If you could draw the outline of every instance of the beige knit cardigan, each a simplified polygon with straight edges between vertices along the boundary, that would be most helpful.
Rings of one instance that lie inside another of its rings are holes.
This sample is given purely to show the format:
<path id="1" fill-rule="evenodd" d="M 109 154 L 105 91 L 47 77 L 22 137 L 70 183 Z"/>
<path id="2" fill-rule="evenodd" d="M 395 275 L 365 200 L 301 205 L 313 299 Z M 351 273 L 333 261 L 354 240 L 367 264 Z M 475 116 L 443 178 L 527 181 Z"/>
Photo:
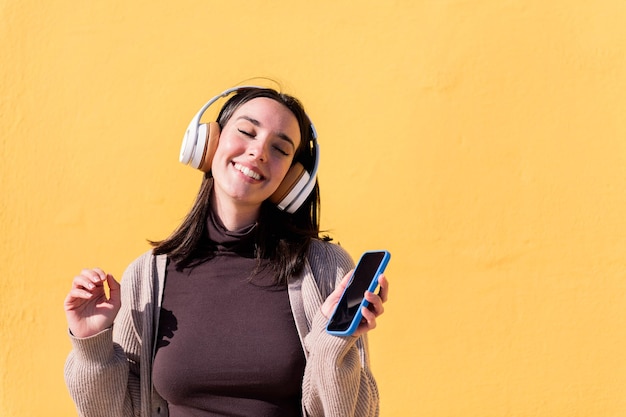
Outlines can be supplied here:
<path id="1" fill-rule="evenodd" d="M 70 337 L 73 347 L 65 364 L 65 381 L 81 417 L 168 417 L 167 403 L 154 391 L 151 380 L 155 341 L 164 286 L 166 259 L 164 255 L 155 256 L 148 251 L 132 263 L 124 273 L 122 280 L 122 306 L 113 327 L 89 338 Z M 310 417 L 370 417 L 379 415 L 379 397 L 376 383 L 370 371 L 367 337 L 337 337 L 325 333 L 326 318 L 321 314 L 320 306 L 335 284 L 355 265 L 347 252 L 337 245 L 313 239 L 303 272 L 289 281 L 288 292 L 292 310 L 306 359 L 306 364 L 302 387 L 302 398 L 303 415 Z"/>

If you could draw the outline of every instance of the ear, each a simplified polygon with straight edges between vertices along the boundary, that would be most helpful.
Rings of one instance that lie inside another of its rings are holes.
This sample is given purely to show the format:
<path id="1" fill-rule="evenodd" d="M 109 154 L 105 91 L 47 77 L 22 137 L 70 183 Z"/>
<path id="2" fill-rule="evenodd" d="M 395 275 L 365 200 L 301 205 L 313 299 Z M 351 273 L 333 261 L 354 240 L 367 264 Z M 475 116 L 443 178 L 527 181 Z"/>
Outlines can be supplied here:
<path id="1" fill-rule="evenodd" d="M 219 124 L 216 122 L 211 122 L 209 123 L 200 125 L 199 130 L 199 140 L 204 140 L 206 144 L 202 161 L 198 169 L 204 172 L 208 172 L 211 170 L 212 162 L 214 156 L 217 148 L 221 131 Z"/>

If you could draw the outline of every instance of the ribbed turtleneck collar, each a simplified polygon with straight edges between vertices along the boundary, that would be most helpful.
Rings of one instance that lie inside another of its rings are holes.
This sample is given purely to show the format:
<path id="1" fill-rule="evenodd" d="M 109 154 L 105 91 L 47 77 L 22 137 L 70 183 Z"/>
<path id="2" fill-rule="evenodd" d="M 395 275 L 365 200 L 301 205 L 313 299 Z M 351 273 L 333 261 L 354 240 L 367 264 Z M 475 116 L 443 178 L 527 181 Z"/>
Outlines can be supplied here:
<path id="1" fill-rule="evenodd" d="M 255 257 L 255 243 L 257 232 L 257 223 L 245 227 L 240 229 L 231 231 L 226 229 L 222 222 L 214 211 L 210 209 L 206 224 L 207 226 L 207 236 L 213 248 L 219 253 L 235 253 L 242 256 L 251 257 Z"/>

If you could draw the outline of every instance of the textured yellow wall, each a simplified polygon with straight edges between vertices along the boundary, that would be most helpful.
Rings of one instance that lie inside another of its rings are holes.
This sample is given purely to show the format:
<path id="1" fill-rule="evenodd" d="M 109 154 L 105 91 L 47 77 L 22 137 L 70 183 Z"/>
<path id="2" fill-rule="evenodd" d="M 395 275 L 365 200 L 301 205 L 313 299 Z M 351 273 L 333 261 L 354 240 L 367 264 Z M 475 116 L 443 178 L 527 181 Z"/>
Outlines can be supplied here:
<path id="1" fill-rule="evenodd" d="M 303 100 L 320 134 L 323 224 L 356 258 L 364 249 L 387 248 L 394 254 L 388 271 L 393 293 L 386 312 L 371 339 L 372 359 L 382 395 L 382 416 L 554 417 L 626 415 L 626 105 L 626 4 L 621 0 L 540 0 L 256 1 L 58 1 L 6 0 L 0 2 L 0 183 L 2 194 L 0 201 L 0 415 L 10 417 L 75 415 L 61 375 L 68 348 L 62 302 L 73 276 L 83 267 L 103 266 L 119 277 L 127 263 L 148 248 L 145 239 L 161 239 L 176 226 L 195 196 L 201 175 L 177 163 L 180 140 L 190 118 L 209 97 L 251 76 L 270 76 Z"/>

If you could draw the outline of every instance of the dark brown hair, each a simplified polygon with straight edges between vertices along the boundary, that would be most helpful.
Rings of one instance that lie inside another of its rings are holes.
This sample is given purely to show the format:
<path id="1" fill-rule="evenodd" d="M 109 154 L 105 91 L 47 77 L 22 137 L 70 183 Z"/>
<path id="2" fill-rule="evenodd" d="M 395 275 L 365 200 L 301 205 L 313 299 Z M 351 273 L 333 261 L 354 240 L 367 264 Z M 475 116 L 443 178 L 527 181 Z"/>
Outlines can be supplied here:
<path id="1" fill-rule="evenodd" d="M 319 238 L 319 213 L 320 207 L 319 188 L 316 181 L 314 189 L 301 207 L 292 214 L 281 211 L 269 201 L 262 202 L 258 223 L 256 259 L 260 261 L 266 258 L 276 275 L 276 284 L 287 284 L 289 277 L 301 271 L 311 239 Z M 181 268 L 191 266 L 196 262 L 213 257 L 206 247 L 206 223 L 210 208 L 210 196 L 213 185 L 212 173 L 208 172 L 204 177 L 194 204 L 180 226 L 166 240 L 151 242 L 154 254 L 165 254 Z M 237 90 L 221 109 L 217 121 L 222 129 L 239 107 L 250 100 L 261 97 L 270 98 L 286 106 L 295 116 L 300 127 L 301 141 L 292 162 L 300 162 L 309 172 L 313 167 L 316 157 L 313 145 L 313 127 L 300 102 L 295 98 L 272 89 L 247 87 Z M 331 240 L 327 236 L 323 240 Z"/>

